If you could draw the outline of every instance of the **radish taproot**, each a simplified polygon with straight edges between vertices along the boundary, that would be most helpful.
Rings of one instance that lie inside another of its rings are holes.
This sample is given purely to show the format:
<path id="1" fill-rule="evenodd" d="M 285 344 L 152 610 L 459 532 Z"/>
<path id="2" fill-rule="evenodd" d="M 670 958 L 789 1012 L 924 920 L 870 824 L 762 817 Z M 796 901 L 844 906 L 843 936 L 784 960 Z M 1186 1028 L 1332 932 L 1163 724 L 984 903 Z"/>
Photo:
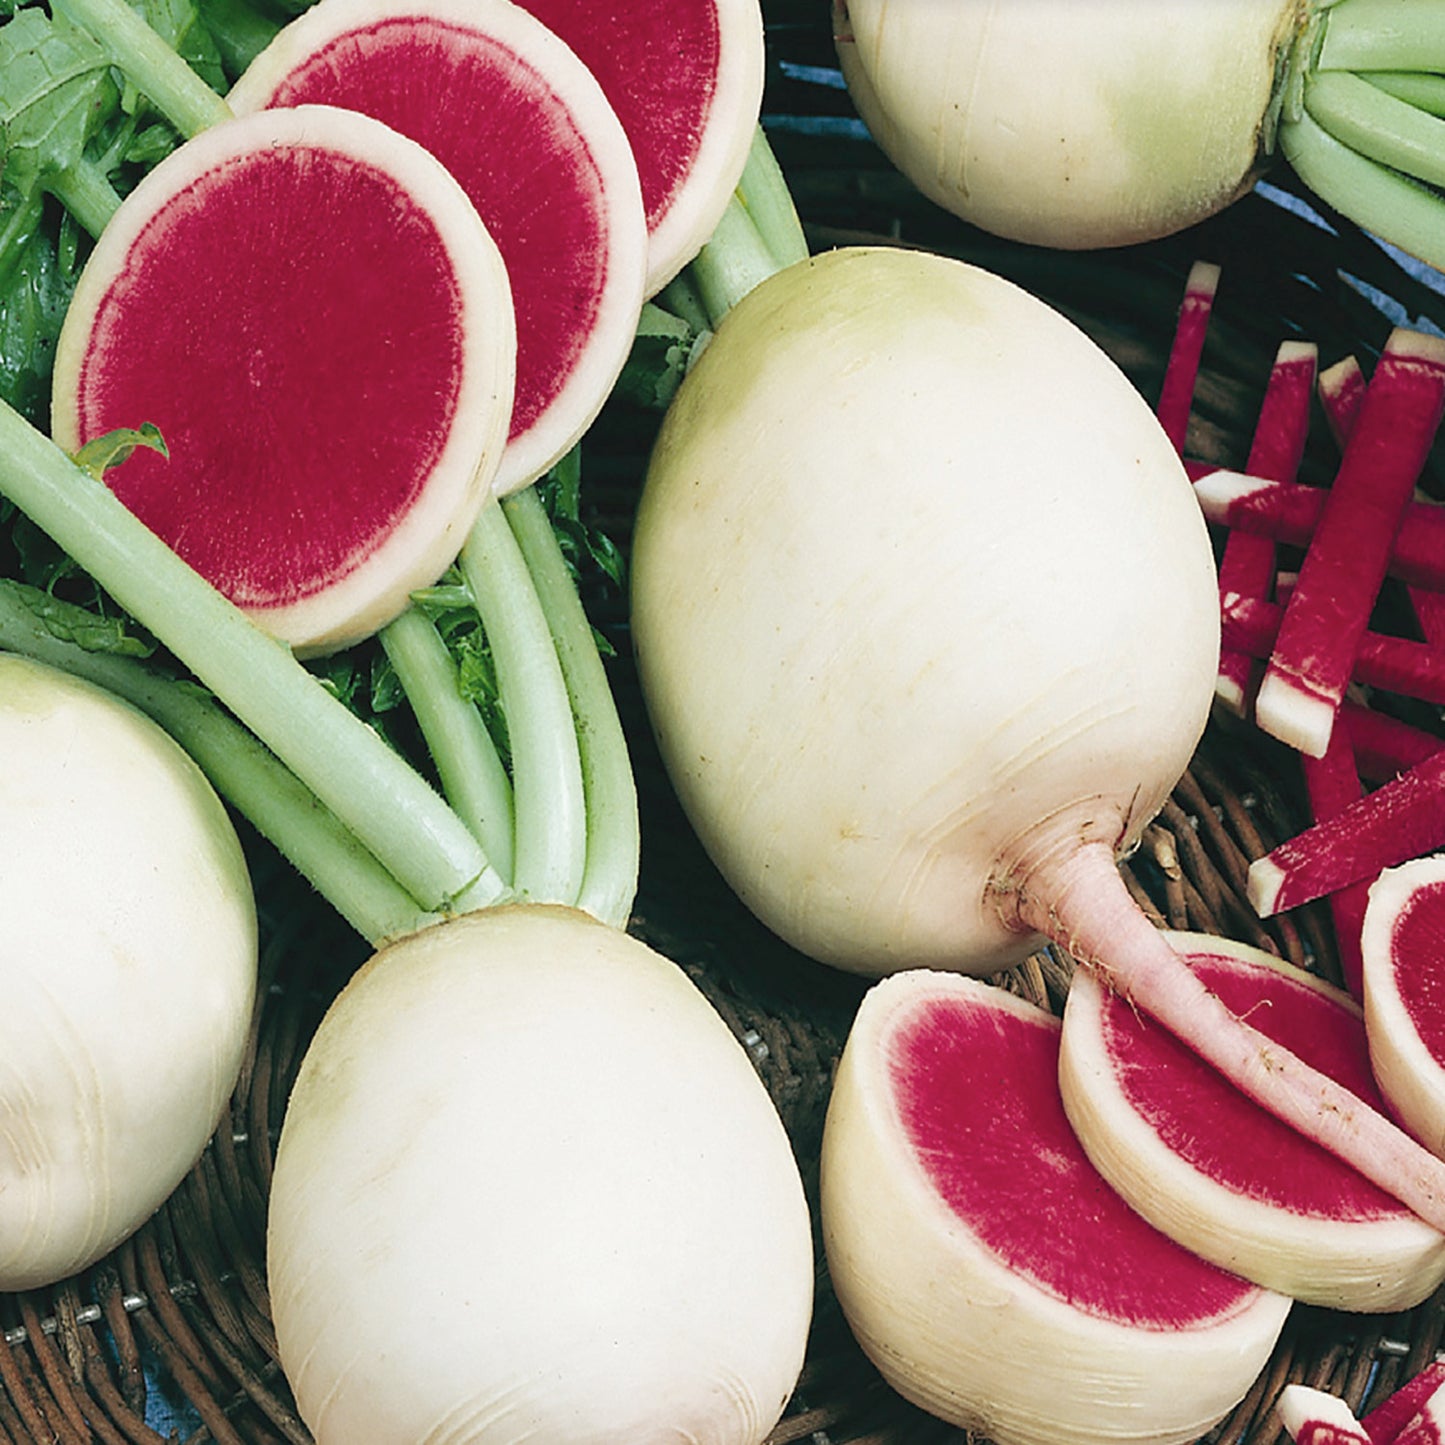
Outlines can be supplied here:
<path id="1" fill-rule="evenodd" d="M 442 1437 L 482 1445 L 687 1439 L 708 1445 L 759 1445 L 780 1415 L 798 1377 L 811 1314 L 813 1269 L 810 1218 L 790 1143 L 745 1050 L 682 970 L 637 940 L 568 908 L 516 904 L 480 911 L 425 930 L 380 952 L 351 979 L 323 1019 L 295 1081 L 278 1145 L 268 1222 L 268 1275 L 281 1361 L 319 1445 L 405 1445 Z"/>
<path id="2" fill-rule="evenodd" d="M 1064 1106 L 1083 1147 L 1102 1176 L 1153 1225 L 1205 1259 L 1307 1304 L 1376 1314 L 1415 1306 L 1445 1280 L 1445 1235 L 1427 1226 L 1360 1175 L 1267 1115 L 1213 1071 L 1085 972 L 1076 976 L 1065 1009 L 1059 1076 Z M 1373 1080 L 1360 1007 L 1339 990 L 1259 949 L 1202 935 L 1171 933 L 1169 939 L 1182 958 L 1230 1008 L 1302 1058 L 1322 1069 L 1378 1109 L 1384 1106 Z"/>
<path id="3" fill-rule="evenodd" d="M 633 0 L 601 8 L 557 0 L 520 0 L 521 4 L 559 36 L 594 74 L 627 132 L 638 164 L 649 233 L 646 291 L 653 296 L 695 257 L 722 218 L 741 177 L 758 127 L 765 73 L 765 35 L 759 0 L 675 0 L 664 6 Z"/>
<path id="4" fill-rule="evenodd" d="M 627 136 L 592 74 L 553 32 L 510 0 L 322 0 L 284 27 L 227 93 L 232 111 L 245 115 L 265 107 L 323 104 L 364 112 L 425 146 L 463 187 L 499 249 L 510 281 L 517 326 L 516 384 L 507 446 L 493 485 L 503 495 L 541 478 L 578 441 L 606 400 L 636 335 L 647 262 L 647 233 L 637 169 Z"/>
<path id="5" fill-rule="evenodd" d="M 1407 1126 L 1433 1151 L 1445 1154 L 1445 1018 L 1440 1007 L 1441 930 L 1445 923 L 1445 857 L 1431 853 L 1385 869 L 1370 884 L 1361 937 L 1365 1014 L 1370 1053 L 1381 1091 Z"/>
<path id="6" fill-rule="evenodd" d="M 643 693 L 665 765 L 695 831 L 734 890 L 772 930 L 820 961 L 873 974 L 918 965 L 991 973 L 1052 936 L 1254 1096 L 1440 1226 L 1445 1225 L 1445 1165 L 1333 1082 L 1280 1052 L 1203 988 L 1133 902 L 1114 864 L 1170 794 L 1210 714 L 1218 652 L 1219 603 L 1209 538 L 1181 461 L 1146 404 L 1105 354 L 1056 312 L 1010 283 L 962 262 L 896 248 L 839 249 L 777 273 L 733 308 L 672 402 L 650 462 L 633 534 L 632 623 Z"/>
<path id="7" fill-rule="evenodd" d="M 966 220 L 1010 239 L 1069 249 L 1131 244 L 1178 232 L 1223 209 L 1248 191 L 1278 153 L 1325 203 L 1435 266 L 1445 262 L 1445 205 L 1436 189 L 1445 178 L 1445 121 L 1384 87 L 1438 71 L 1445 52 L 1433 6 L 1386 0 L 1182 0 L 1162 7 L 1147 0 L 1103 0 L 1002 6 L 983 0 L 890 5 L 887 0 L 833 0 L 837 53 L 856 107 L 881 147 L 925 195 Z"/>
<path id="8" fill-rule="evenodd" d="M 821 1165 L 821 1221 L 831 1276 L 843 1311 L 866 1351 L 895 1389 L 927 1410 L 1005 1445 L 1120 1441 L 1179 1442 L 1198 1438 L 1243 1397 L 1266 1361 L 1289 1311 L 1288 1300 L 1208 1264 L 1158 1232 L 1122 1200 L 1090 1165 L 1065 1116 L 1055 1082 L 1060 1031 L 1058 1018 L 998 988 L 953 974 L 914 970 L 893 975 L 866 994 L 845 1044 L 826 1118 Z"/>
<path id="9" fill-rule="evenodd" d="M 0 1079 L 0 1290 L 36 1289 L 83 1270 L 126 1239 L 155 1211 L 200 1157 L 236 1084 L 249 1034 L 256 987 L 257 917 L 245 857 L 225 809 L 192 760 L 154 723 L 103 690 L 28 659 L 0 653 L 0 818 L 0 918 L 4 918 L 0 964 L 5 1000 Z"/>
<path id="10" fill-rule="evenodd" d="M 369 635 L 450 564 L 488 494 L 508 429 L 515 367 L 515 329 L 509 285 L 499 253 L 461 188 L 429 152 L 380 123 L 331 107 L 299 107 L 223 122 L 180 147 L 145 177 L 111 219 L 84 267 L 56 349 L 53 401 L 54 438 L 68 451 L 115 427 L 152 421 L 165 437 L 170 457 L 136 454 L 111 481 L 125 505 L 210 581 L 300 652 L 331 650 Z"/>

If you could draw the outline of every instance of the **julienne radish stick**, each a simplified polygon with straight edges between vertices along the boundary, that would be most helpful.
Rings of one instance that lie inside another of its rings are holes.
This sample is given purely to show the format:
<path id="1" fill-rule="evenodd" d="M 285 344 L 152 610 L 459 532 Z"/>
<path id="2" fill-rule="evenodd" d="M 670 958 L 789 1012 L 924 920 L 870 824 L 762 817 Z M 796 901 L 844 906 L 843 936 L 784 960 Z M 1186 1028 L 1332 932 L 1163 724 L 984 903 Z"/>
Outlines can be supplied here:
<path id="1" fill-rule="evenodd" d="M 1445 595 L 1433 584 L 1438 573 L 1445 582 L 1445 516 L 1437 504 L 1421 502 L 1409 506 L 1392 554 L 1390 572 L 1399 575 L 1403 542 L 1412 531 L 1411 520 L 1422 513 L 1426 520 L 1421 529 L 1438 530 L 1434 545 L 1423 544 L 1425 559 L 1419 564 L 1426 582 L 1407 580 L 1407 589 L 1422 635 L 1432 643 L 1445 644 Z M 1342 449 L 1354 426 L 1366 387 L 1364 375 L 1356 358 L 1347 356 L 1329 368 L 1320 378 L 1319 395 L 1330 431 Z M 1412 537 L 1410 545 L 1418 552 L 1422 546 L 1420 539 Z M 1417 565 L 1414 557 L 1406 557 L 1403 562 L 1408 569 Z"/>
<path id="2" fill-rule="evenodd" d="M 1303 563 L 1256 701 L 1256 719 L 1263 730 L 1303 751 L 1319 757 L 1327 745 L 1334 718 L 1350 678 L 1355 651 L 1384 578 L 1393 541 L 1445 409 L 1445 339 L 1397 328 L 1386 343 Z"/>
<path id="3" fill-rule="evenodd" d="M 1316 824 L 1336 815 L 1364 795 L 1356 761 L 1349 719 L 1343 712 L 1337 718 L 1324 754 L 1317 758 L 1301 754 L 1301 766 L 1311 815 Z M 1369 879 L 1364 879 L 1331 893 L 1328 899 L 1343 980 L 1348 991 L 1357 999 L 1362 996 L 1362 958 L 1359 940 L 1368 898 Z"/>
<path id="4" fill-rule="evenodd" d="M 1204 346 L 1221 273 L 1220 266 L 1196 260 L 1188 274 L 1156 407 L 1156 414 L 1165 432 L 1181 456 L 1185 453 L 1188 424 Z"/>
<path id="5" fill-rule="evenodd" d="M 1360 777 L 1374 784 L 1388 781 L 1420 763 L 1445 746 L 1445 739 L 1376 709 L 1346 698 L 1340 715 L 1346 724 Z"/>
<path id="6" fill-rule="evenodd" d="M 1195 476 L 1195 492 L 1207 520 L 1214 524 L 1298 546 L 1307 546 L 1324 510 L 1328 489 L 1296 483 L 1282 483 L 1225 469 L 1203 468 Z M 1387 573 L 1416 588 L 1445 592 L 1445 505 L 1414 499 L 1407 504 L 1387 562 Z"/>
<path id="7" fill-rule="evenodd" d="M 1445 1362 L 1432 1361 L 1362 1417 L 1361 1422 L 1373 1445 L 1393 1445 L 1435 1393 L 1445 1387 Z"/>
<path id="8" fill-rule="evenodd" d="M 1249 900 L 1261 918 L 1285 911 L 1375 875 L 1384 869 L 1445 847 L 1445 750 L 1440 750 L 1362 798 L 1284 842 L 1250 865 L 1247 888 Z"/>
<path id="9" fill-rule="evenodd" d="M 1433 644 L 1367 630 L 1361 635 L 1349 674 L 1353 681 L 1425 702 L 1445 706 L 1445 650 Z M 1275 649 L 1287 610 L 1279 604 L 1229 593 L 1221 598 L 1221 620 L 1225 644 L 1256 658 L 1268 659 Z"/>
<path id="10" fill-rule="evenodd" d="M 1247 461 L 1249 474 L 1281 481 L 1292 480 L 1297 473 L 1308 439 L 1310 410 L 1317 368 L 1317 350 L 1311 342 L 1287 341 L 1280 345 L 1267 383 Z M 1232 592 L 1245 596 L 1269 597 L 1276 566 L 1275 546 L 1269 538 L 1232 530 L 1225 543 L 1219 569 L 1221 593 Z M 1235 715 L 1245 716 L 1257 669 L 1253 656 L 1226 646 L 1221 651 L 1216 695 Z"/>

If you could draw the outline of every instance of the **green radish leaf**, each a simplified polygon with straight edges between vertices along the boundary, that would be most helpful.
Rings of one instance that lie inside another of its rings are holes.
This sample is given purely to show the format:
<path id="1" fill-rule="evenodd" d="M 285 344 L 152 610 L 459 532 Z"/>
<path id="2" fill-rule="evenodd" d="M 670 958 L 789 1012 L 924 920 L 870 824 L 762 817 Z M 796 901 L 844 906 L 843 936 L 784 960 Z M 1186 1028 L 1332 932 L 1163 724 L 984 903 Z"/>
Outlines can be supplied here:
<path id="1" fill-rule="evenodd" d="M 218 93 L 223 93 L 229 86 L 220 51 L 212 34 L 203 21 L 195 0 L 132 0 L 133 7 L 160 36 Z M 136 93 L 132 87 L 127 87 L 128 109 L 132 108 Z"/>
<path id="2" fill-rule="evenodd" d="M 0 186 L 0 396 L 41 429 L 47 426 L 50 383 L 56 338 L 79 272 L 72 235 L 67 245 L 66 228 L 57 223 L 58 207 L 36 192 L 27 197 Z"/>
<path id="3" fill-rule="evenodd" d="M 135 428 L 117 428 L 87 442 L 74 456 L 76 463 L 98 480 L 102 480 L 105 472 L 127 460 L 137 447 L 144 447 L 168 457 L 167 447 L 159 428 L 152 423 L 146 422 Z"/>
<path id="4" fill-rule="evenodd" d="M 52 20 L 37 6 L 28 6 L 16 11 L 0 30 L 0 135 L 5 145 L 0 177 L 23 196 L 39 185 L 45 177 L 77 163 L 100 122 L 114 109 L 117 95 L 109 61 L 95 39 L 58 17 Z"/>
<path id="5" fill-rule="evenodd" d="M 138 633 L 128 619 L 122 616 L 102 616 L 87 608 L 62 599 L 44 590 L 18 583 L 6 582 L 12 594 L 24 602 L 52 635 L 90 652 L 149 659 L 157 650 L 153 640 Z"/>

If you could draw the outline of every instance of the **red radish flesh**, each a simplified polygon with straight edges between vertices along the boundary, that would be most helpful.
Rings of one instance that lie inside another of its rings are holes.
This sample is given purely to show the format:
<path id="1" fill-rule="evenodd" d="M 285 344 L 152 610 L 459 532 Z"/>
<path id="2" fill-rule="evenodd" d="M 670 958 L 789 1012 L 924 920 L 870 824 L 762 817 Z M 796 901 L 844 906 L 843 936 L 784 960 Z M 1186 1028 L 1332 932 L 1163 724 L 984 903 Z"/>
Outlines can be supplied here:
<path id="1" fill-rule="evenodd" d="M 1437 751 L 1409 770 L 1328 818 L 1280 844 L 1249 866 L 1248 898 L 1261 917 L 1285 911 L 1445 846 L 1445 751 Z"/>
<path id="2" fill-rule="evenodd" d="M 1445 705 L 1445 650 L 1433 644 L 1367 630 L 1361 634 L 1349 674 L 1353 681 L 1423 701 Z M 1230 592 L 1221 597 L 1221 617 L 1224 642 L 1258 659 L 1271 656 L 1283 624 L 1285 609 L 1282 605 Z"/>
<path id="3" fill-rule="evenodd" d="M 1328 489 L 1293 483 L 1281 483 L 1243 473 L 1214 469 L 1196 476 L 1196 493 L 1207 520 L 1216 524 L 1295 545 L 1308 545 L 1324 509 Z M 1407 505 L 1387 563 L 1388 573 L 1412 585 L 1435 590 L 1445 589 L 1445 507 L 1433 502 L 1416 499 Z"/>
<path id="4" fill-rule="evenodd" d="M 1256 701 L 1256 718 L 1263 730 L 1316 757 L 1323 752 L 1348 681 L 1353 655 L 1386 572 L 1393 541 L 1445 409 L 1445 339 L 1397 328 L 1390 338 L 1369 385 L 1294 590 Z"/>
<path id="5" fill-rule="evenodd" d="M 238 113 L 307 103 L 333 105 L 364 112 L 424 145 L 464 188 L 501 251 L 511 283 L 517 322 L 516 386 L 508 445 L 494 482 L 497 493 L 513 492 L 539 478 L 572 446 L 599 412 L 631 348 L 642 301 L 647 242 L 635 162 L 623 129 L 587 68 L 541 23 L 505 0 L 409 0 L 401 5 L 372 0 L 324 0 L 285 27 L 239 79 L 227 99 Z"/>
<path id="6" fill-rule="evenodd" d="M 1401 1432 L 1419 1413 L 1428 1400 L 1445 1385 L 1445 1362 L 1432 1361 L 1362 1417 L 1361 1422 L 1372 1445 L 1394 1445 Z"/>
<path id="7" fill-rule="evenodd" d="M 1309 1304 L 1378 1313 L 1416 1305 L 1445 1278 L 1445 1239 L 1348 1166 L 1266 1113 L 1174 1039 L 1084 972 L 1075 979 L 1065 1012 L 1059 1074 L 1064 1105 L 1083 1146 L 1102 1175 L 1154 1225 L 1207 1260 Z M 1201 935 L 1170 934 L 1170 942 L 1193 971 L 1227 1007 L 1376 1109 L 1383 1106 L 1372 1077 L 1360 1010 L 1345 994 L 1251 947 Z"/>
<path id="8" fill-rule="evenodd" d="M 1196 388 L 1201 358 L 1221 274 L 1219 265 L 1196 261 L 1188 274 L 1155 412 L 1166 434 L 1182 457 L 1185 450 L 1189 417 Z"/>
<path id="9" fill-rule="evenodd" d="M 1346 723 L 1360 776 L 1375 784 L 1386 782 L 1422 762 L 1445 746 L 1445 740 L 1434 734 L 1347 698 L 1340 715 Z"/>
<path id="10" fill-rule="evenodd" d="M 1312 817 L 1317 823 L 1335 815 L 1364 796 L 1364 790 L 1356 762 L 1350 716 L 1342 710 L 1324 754 L 1318 759 L 1302 755 L 1302 772 Z M 1360 938 L 1368 892 L 1367 884 L 1362 880 L 1330 894 L 1328 899 L 1342 975 L 1347 989 L 1356 999 L 1362 996 L 1362 968 Z"/>
<path id="11" fill-rule="evenodd" d="M 1286 342 L 1280 346 L 1266 388 L 1247 463 L 1249 473 L 1282 481 L 1293 479 L 1300 466 L 1308 436 L 1309 414 L 1317 366 L 1317 351 L 1311 343 Z M 1276 561 L 1274 545 L 1269 539 L 1236 531 L 1226 539 L 1220 563 L 1220 591 L 1267 598 L 1273 581 Z M 1227 647 L 1222 649 L 1216 691 L 1222 702 L 1238 715 L 1245 715 L 1256 669 L 1253 656 Z"/>
<path id="12" fill-rule="evenodd" d="M 894 974 L 866 995 L 847 1041 L 827 1117 L 822 1154 L 821 1217 L 830 1270 L 845 1314 L 865 1349 L 897 1390 L 946 1420 L 980 1430 L 1001 1445 L 1029 1442 L 1193 1440 L 1244 1394 L 1267 1358 L 1290 1306 L 1282 1298 L 1207 1264 L 1156 1231 L 1122 1201 L 1089 1164 L 1064 1114 L 1056 1086 L 1060 1021 L 1031 1004 L 974 979 L 921 970 Z"/>
<path id="13" fill-rule="evenodd" d="M 764 29 L 758 0 L 671 0 L 665 6 L 638 0 L 593 7 L 570 0 L 521 0 L 522 5 L 564 40 L 596 76 L 632 142 L 640 175 L 650 237 L 647 292 L 653 295 L 690 261 L 713 231 L 741 175 L 760 114 L 764 76 Z"/>
<path id="14" fill-rule="evenodd" d="M 55 438 L 68 451 L 113 428 L 153 421 L 166 439 L 170 459 L 142 449 L 107 477 L 121 500 L 209 581 L 297 651 L 322 651 L 355 642 L 386 622 L 448 565 L 482 503 L 502 450 L 512 396 L 516 334 L 506 276 L 497 250 L 462 191 L 427 151 L 377 123 L 327 108 L 307 108 L 224 122 L 177 149 L 128 196 L 100 238 L 79 282 L 57 349 L 53 407 Z"/>
<path id="15" fill-rule="evenodd" d="M 1419 857 L 1383 871 L 1370 889 L 1362 936 L 1365 1008 L 1371 1055 L 1382 1092 L 1410 1129 L 1431 1149 L 1445 1154 L 1445 977 L 1440 966 L 1445 956 L 1445 856 Z"/>

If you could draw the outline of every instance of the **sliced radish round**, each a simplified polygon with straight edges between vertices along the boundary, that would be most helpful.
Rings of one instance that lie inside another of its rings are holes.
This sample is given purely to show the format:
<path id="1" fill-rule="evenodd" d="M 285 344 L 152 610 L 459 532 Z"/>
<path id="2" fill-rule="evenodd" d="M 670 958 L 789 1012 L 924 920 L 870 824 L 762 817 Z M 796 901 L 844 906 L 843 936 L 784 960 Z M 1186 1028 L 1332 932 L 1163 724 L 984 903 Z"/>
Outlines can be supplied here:
<path id="1" fill-rule="evenodd" d="M 54 439 L 69 450 L 113 428 L 155 422 L 168 445 L 169 460 L 143 449 L 107 476 L 118 497 L 193 567 L 273 634 L 304 654 L 349 645 L 390 620 L 452 561 L 484 500 L 503 449 L 514 387 L 515 329 L 509 286 L 501 257 L 462 189 L 427 151 L 375 121 L 336 109 L 310 107 L 223 122 L 176 149 L 126 198 L 102 234 L 81 276 L 57 346 L 53 402 Z"/>
<path id="2" fill-rule="evenodd" d="M 715 228 L 742 173 L 759 120 L 764 84 L 765 53 L 763 17 L 757 0 L 617 0 L 605 6 L 581 4 L 574 0 L 520 0 L 521 4 L 567 42 L 598 79 L 630 137 L 640 173 L 650 238 L 647 294 L 655 294 L 695 256 Z"/>
<path id="3" fill-rule="evenodd" d="M 1238 1403 L 1267 1361 L 1291 1302 L 1207 1264 L 1158 1232 L 1122 1201 L 1091 1166 L 1068 1125 L 1056 1087 L 1060 1025 L 1053 1016 L 995 987 L 960 975 L 920 970 L 893 974 L 866 994 L 846 1044 L 824 1129 L 820 1221 L 839 1304 L 861 1344 L 895 1390 L 941 1418 L 982 1432 L 1000 1445 L 1114 1441 L 1178 1442 L 1195 1439 Z"/>
<path id="4" fill-rule="evenodd" d="M 493 485 L 503 495 L 539 479 L 580 438 L 609 395 L 635 338 L 642 300 L 648 248 L 637 169 L 626 134 L 594 77 L 565 44 L 525 10 L 502 0 L 323 0 L 283 29 L 241 76 L 228 97 L 237 113 L 309 103 L 349 107 L 384 122 L 432 151 L 463 187 L 497 243 L 510 276 L 517 319 L 517 369 L 514 408 L 508 444 Z"/>
<path id="5" fill-rule="evenodd" d="M 1445 977 L 1440 966 L 1445 956 L 1445 855 L 1431 855 L 1385 870 L 1370 887 L 1361 938 L 1365 1025 L 1371 1059 L 1379 1089 L 1408 1128 L 1433 1152 L 1445 1155 Z"/>
<path id="6" fill-rule="evenodd" d="M 1361 1312 L 1392 1311 L 1417 1304 L 1445 1278 L 1445 1238 L 1356 1171 L 1258 1107 L 1197 1057 L 1082 968 L 1075 975 L 1064 1017 L 1059 1083 L 1068 1115 L 1095 1166 L 1149 1221 L 1202 1256 L 1257 1282 L 1308 1303 Z M 1227 1007 L 1377 1108 L 1384 1107 L 1372 1078 L 1361 1013 L 1349 995 L 1261 950 L 1204 934 L 1168 934 L 1175 949 Z"/>

